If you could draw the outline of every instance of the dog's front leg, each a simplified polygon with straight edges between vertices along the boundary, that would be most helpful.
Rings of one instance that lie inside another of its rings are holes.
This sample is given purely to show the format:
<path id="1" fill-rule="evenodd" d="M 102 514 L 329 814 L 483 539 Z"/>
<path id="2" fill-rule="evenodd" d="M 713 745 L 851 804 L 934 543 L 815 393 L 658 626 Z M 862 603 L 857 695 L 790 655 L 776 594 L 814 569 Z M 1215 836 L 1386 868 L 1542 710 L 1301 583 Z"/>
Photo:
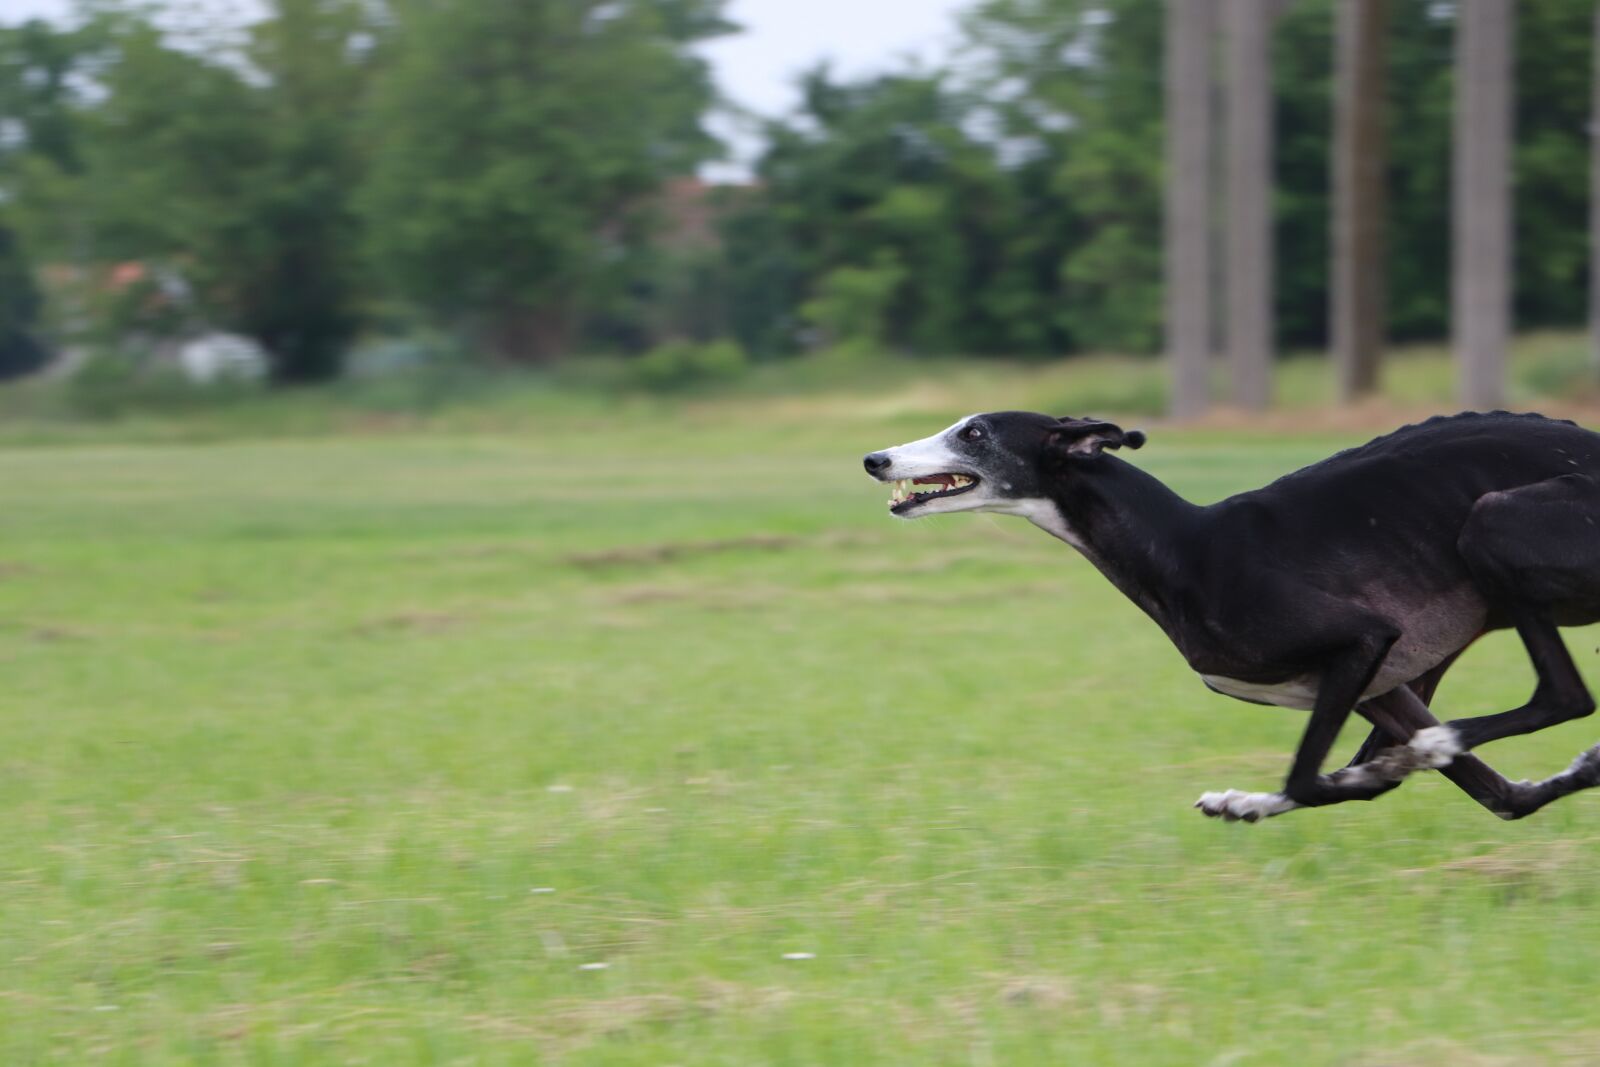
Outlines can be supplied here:
<path id="1" fill-rule="evenodd" d="M 1233 790 L 1204 794 L 1194 805 L 1206 815 L 1227 820 L 1254 822 L 1299 808 L 1321 806 L 1352 800 L 1371 799 L 1389 790 L 1397 779 L 1389 774 L 1372 773 L 1373 763 L 1347 768 L 1327 776 L 1320 770 L 1343 725 L 1383 661 L 1398 634 L 1374 627 L 1371 633 L 1346 646 L 1323 672 L 1314 706 L 1283 790 L 1276 793 L 1255 793 Z"/>

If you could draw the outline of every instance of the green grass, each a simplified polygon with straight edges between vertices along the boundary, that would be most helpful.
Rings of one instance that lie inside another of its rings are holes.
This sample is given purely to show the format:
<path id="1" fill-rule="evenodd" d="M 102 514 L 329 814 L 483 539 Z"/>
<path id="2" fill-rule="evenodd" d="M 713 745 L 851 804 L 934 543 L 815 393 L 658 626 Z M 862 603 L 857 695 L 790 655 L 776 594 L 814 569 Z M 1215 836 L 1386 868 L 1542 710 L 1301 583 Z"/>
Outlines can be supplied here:
<path id="1" fill-rule="evenodd" d="M 1201 791 L 1278 781 L 1303 721 L 1207 693 L 1147 620 L 1082 560 L 1015 520 L 961 517 L 894 523 L 856 458 L 989 405 L 1004 383 L 963 371 L 984 403 L 966 404 L 951 380 L 850 397 L 763 398 L 757 390 L 676 410 L 643 399 L 609 410 L 593 397 L 435 420 L 427 432 L 309 417 L 319 436 L 172 444 L 224 424 L 174 418 L 0 450 L 0 1064 L 1326 1064 L 1590 1063 L 1600 940 L 1600 793 L 1558 804 L 1527 823 L 1498 823 L 1434 774 L 1374 803 L 1298 813 L 1256 827 L 1206 821 L 1188 808 Z M 1259 483 L 1347 441 L 1159 428 L 1137 460 L 1200 501 Z M 1457 713 L 1505 709 L 1530 690 L 1525 658 L 1512 640 L 1485 641 L 1450 675 L 1439 703 Z M 1502 744 L 1488 754 L 1510 776 L 1544 776 L 1595 739 L 1592 722 Z M 1021 402 L 1058 392 L 1072 411 L 1066 379 L 1008 371 Z M 1592 678 L 1599 633 L 1569 635 Z"/>

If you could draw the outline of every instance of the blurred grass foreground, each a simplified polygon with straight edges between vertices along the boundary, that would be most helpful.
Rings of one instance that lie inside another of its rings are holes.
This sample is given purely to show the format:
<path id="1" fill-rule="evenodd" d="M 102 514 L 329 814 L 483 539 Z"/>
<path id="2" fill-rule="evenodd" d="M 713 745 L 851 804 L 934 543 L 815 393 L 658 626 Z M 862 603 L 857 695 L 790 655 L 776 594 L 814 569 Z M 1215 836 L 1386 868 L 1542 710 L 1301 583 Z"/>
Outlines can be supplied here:
<path id="1" fill-rule="evenodd" d="M 1597 797 L 1585 793 L 1523 824 L 1500 824 L 1433 775 L 1382 799 L 1245 826 L 1204 821 L 1188 805 L 1203 789 L 1267 786 L 1281 776 L 1302 717 L 1206 693 L 1157 630 L 1080 558 L 1028 525 L 990 517 L 894 523 L 857 457 L 990 405 L 1108 414 L 1160 408 L 1160 381 L 1143 369 L 1090 361 L 1061 366 L 855 366 L 845 375 L 801 363 L 668 403 L 548 378 L 519 379 L 426 405 L 394 383 L 351 392 L 252 394 L 192 411 L 151 398 L 106 420 L 65 414 L 45 385 L 7 394 L 0 464 L 0 826 L 0 1063 L 149 1064 L 1525 1064 L 1586 1062 L 1597 1043 L 1591 976 L 1600 927 Z M 1292 402 L 1283 422 L 1154 426 L 1140 463 L 1202 502 L 1260 483 L 1366 433 L 1307 413 L 1322 373 L 1308 363 L 1281 376 Z M 1444 684 L 1440 707 L 1476 713 L 1519 703 L 1533 681 L 1514 639 L 1479 644 Z M 1586 723 L 1496 745 L 1492 760 L 1513 777 L 1550 774 L 1593 738 Z M 1382 424 L 1449 393 L 1441 356 L 1392 362 L 1393 397 L 1366 416 Z M 1516 363 L 1517 388 L 1536 406 L 1582 357 L 1580 341 L 1532 340 Z M 1592 632 L 1570 639 L 1593 678 Z"/>

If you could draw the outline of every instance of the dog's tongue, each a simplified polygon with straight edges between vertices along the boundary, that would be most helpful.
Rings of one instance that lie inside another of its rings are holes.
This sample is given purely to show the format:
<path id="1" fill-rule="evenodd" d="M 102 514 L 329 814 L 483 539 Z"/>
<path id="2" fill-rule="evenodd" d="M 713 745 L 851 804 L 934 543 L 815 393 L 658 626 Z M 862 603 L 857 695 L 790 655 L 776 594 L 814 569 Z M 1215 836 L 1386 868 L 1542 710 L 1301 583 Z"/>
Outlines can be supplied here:
<path id="1" fill-rule="evenodd" d="M 914 485 L 937 485 L 949 487 L 954 485 L 954 476 L 947 473 L 915 478 Z"/>

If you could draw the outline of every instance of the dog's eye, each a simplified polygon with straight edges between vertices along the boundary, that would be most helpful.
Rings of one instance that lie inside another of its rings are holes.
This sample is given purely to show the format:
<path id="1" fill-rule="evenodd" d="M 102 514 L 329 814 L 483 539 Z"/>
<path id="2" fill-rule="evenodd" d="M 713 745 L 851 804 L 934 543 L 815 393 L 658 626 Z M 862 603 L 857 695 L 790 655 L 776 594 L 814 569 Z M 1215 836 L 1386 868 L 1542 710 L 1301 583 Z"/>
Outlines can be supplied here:
<path id="1" fill-rule="evenodd" d="M 975 426 L 969 426 L 960 431 L 959 438 L 968 441 L 974 441 L 980 439 L 983 435 L 982 430 Z"/>

